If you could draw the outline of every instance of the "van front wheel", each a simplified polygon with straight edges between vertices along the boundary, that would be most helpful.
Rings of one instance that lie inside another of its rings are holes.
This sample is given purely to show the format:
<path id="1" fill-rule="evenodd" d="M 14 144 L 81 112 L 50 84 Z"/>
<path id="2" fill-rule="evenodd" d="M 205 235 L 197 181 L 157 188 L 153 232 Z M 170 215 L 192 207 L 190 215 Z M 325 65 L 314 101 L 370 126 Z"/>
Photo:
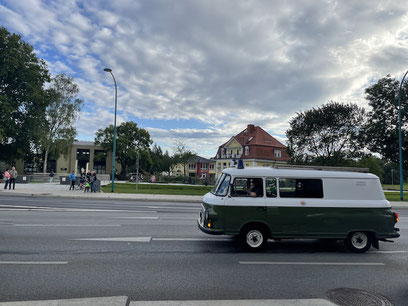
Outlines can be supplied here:
<path id="1" fill-rule="evenodd" d="M 244 229 L 242 233 L 241 234 L 241 241 L 245 248 L 251 251 L 256 251 L 260 250 L 264 248 L 267 242 L 267 235 L 266 235 L 264 230 L 258 227 L 249 227 L 245 229 Z"/>
<path id="2" fill-rule="evenodd" d="M 352 251 L 356 253 L 363 253 L 365 252 L 371 247 L 372 243 L 372 237 L 371 233 L 365 232 L 353 232 L 349 234 L 349 236 L 345 239 L 345 243 L 348 248 Z"/>

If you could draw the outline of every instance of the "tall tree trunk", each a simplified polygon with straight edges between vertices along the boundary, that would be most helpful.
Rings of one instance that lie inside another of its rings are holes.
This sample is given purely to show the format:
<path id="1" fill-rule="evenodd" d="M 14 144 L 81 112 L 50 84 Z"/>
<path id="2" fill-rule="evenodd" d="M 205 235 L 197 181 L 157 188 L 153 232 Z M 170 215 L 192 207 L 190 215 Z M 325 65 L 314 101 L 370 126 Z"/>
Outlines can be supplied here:
<path id="1" fill-rule="evenodd" d="M 43 172 L 44 174 L 47 173 L 47 166 L 48 158 L 49 150 L 49 146 L 47 149 L 46 147 L 44 159 Z"/>

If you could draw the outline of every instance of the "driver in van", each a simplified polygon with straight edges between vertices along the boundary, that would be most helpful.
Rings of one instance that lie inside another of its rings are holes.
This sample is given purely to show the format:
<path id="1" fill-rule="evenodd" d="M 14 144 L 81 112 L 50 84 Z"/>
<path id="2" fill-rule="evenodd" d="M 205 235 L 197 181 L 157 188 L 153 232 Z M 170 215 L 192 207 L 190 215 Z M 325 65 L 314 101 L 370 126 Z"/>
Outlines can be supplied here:
<path id="1" fill-rule="evenodd" d="M 261 197 L 263 196 L 263 192 L 262 179 L 253 179 L 252 183 L 254 184 L 250 190 L 249 195 L 252 197 Z"/>

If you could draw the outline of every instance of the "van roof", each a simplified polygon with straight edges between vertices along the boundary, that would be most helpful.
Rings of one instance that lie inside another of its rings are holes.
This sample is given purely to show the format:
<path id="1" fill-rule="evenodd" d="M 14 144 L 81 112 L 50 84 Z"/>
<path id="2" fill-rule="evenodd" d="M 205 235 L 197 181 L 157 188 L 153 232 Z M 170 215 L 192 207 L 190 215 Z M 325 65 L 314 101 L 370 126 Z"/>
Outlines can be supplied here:
<path id="1" fill-rule="evenodd" d="M 265 177 L 267 176 L 282 177 L 305 178 L 342 178 L 365 179 L 379 179 L 376 175 L 368 173 L 353 172 L 337 171 L 313 170 L 286 169 L 280 169 L 269 167 L 249 167 L 244 169 L 230 168 L 223 169 L 223 173 L 229 174 L 233 176 Z"/>

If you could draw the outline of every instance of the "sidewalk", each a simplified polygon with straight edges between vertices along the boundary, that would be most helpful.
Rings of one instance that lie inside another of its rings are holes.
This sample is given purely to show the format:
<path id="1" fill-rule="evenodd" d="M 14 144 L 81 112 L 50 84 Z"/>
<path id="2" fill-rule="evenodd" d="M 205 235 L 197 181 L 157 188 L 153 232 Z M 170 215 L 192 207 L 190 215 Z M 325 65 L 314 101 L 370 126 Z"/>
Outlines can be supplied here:
<path id="1" fill-rule="evenodd" d="M 40 196 L 53 197 L 76 198 L 84 199 L 114 199 L 123 200 L 146 201 L 175 202 L 195 202 L 200 203 L 202 199 L 202 196 L 174 195 L 150 194 L 139 194 L 117 193 L 106 193 L 100 192 L 94 193 L 86 192 L 79 190 L 69 190 L 70 185 L 62 185 L 58 183 L 30 183 L 28 184 L 16 184 L 15 190 L 6 190 L 0 187 L 0 195 L 29 196 L 36 197 Z M 103 185 L 106 182 L 102 182 Z"/>

